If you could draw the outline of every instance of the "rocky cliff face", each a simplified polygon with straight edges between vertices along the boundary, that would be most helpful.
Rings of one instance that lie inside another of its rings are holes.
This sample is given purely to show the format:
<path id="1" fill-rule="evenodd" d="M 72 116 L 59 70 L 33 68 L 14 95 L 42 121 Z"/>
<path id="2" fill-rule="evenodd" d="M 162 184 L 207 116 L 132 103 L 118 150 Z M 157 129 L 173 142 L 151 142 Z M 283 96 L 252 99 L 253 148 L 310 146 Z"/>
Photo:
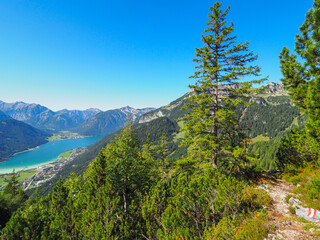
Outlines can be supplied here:
<path id="1" fill-rule="evenodd" d="M 186 94 L 182 97 L 165 106 L 142 115 L 138 120 L 139 123 L 145 123 L 161 117 L 175 118 L 177 114 L 179 118 L 182 117 L 182 113 L 185 113 L 185 111 L 181 111 L 181 108 L 184 104 L 186 100 L 190 95 L 190 94 L 194 94 L 192 90 Z M 263 88 L 263 94 L 267 96 L 287 96 L 288 94 L 286 90 L 284 90 L 282 83 L 268 82 Z M 227 97 L 229 88 L 239 88 L 239 85 L 234 85 L 230 86 L 219 86 L 219 93 L 221 97 Z M 254 96 L 248 101 L 258 104 L 262 106 L 268 105 L 266 99 L 262 98 L 258 95 L 259 96 Z M 290 103 L 290 98 L 289 101 Z"/>
<path id="2" fill-rule="evenodd" d="M 131 116 L 131 119 L 134 120 L 135 120 L 142 115 L 155 109 L 156 108 L 147 108 L 139 109 L 135 109 L 129 106 L 128 106 L 118 109 L 125 114 L 127 115 L 125 116 Z"/>
<path id="3" fill-rule="evenodd" d="M 283 84 L 280 82 L 274 83 L 276 82 L 268 82 L 264 87 L 264 92 L 267 93 L 275 93 L 277 95 L 287 95 L 288 93 L 284 88 Z"/>
<path id="4" fill-rule="evenodd" d="M 151 111 L 140 116 L 137 120 L 138 123 L 146 123 L 161 117 L 167 117 L 172 120 L 175 119 L 183 117 L 184 115 L 187 111 L 181 109 L 184 105 L 186 101 L 186 99 L 192 94 L 192 90 L 190 92 L 186 94 L 174 101 L 167 105 Z"/>
<path id="5" fill-rule="evenodd" d="M 165 115 L 160 109 L 159 111 L 157 111 L 153 114 L 144 115 L 144 116 L 139 119 L 139 123 L 144 123 L 149 122 L 155 119 L 162 117 L 166 116 Z"/>

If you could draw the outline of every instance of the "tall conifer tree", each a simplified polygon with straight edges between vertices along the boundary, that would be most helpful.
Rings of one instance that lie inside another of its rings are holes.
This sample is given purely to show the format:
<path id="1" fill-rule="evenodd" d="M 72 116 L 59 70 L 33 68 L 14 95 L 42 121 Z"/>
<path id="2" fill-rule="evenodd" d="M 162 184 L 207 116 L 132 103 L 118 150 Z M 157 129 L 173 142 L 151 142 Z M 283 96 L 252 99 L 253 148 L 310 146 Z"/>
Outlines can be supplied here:
<path id="1" fill-rule="evenodd" d="M 255 79 L 260 77 L 260 67 L 250 64 L 258 58 L 248 48 L 249 42 L 241 43 L 236 43 L 236 36 L 232 35 L 234 28 L 233 23 L 227 24 L 226 17 L 229 11 L 229 6 L 224 12 L 221 8 L 221 3 L 217 2 L 210 9 L 209 20 L 202 36 L 203 47 L 197 48 L 194 61 L 197 65 L 195 74 L 191 78 L 196 78 L 196 84 L 188 86 L 192 89 L 193 94 L 190 98 L 193 111 L 184 117 L 185 123 L 183 130 L 186 131 L 186 140 L 183 144 L 190 145 L 189 152 L 192 158 L 207 161 L 211 161 L 213 167 L 217 167 L 222 158 L 228 161 L 237 161 L 241 158 L 243 160 L 248 159 L 240 157 L 246 154 L 240 146 L 240 142 L 245 138 L 241 134 L 241 127 L 239 123 L 240 116 L 237 112 L 237 107 L 241 104 L 248 104 L 243 98 L 253 91 L 251 87 L 253 83 L 261 83 L 264 79 Z"/>
<path id="2" fill-rule="evenodd" d="M 6 194 L 10 194 L 14 197 L 22 190 L 21 185 L 21 183 L 19 183 L 17 174 L 14 169 L 12 173 L 11 172 L 11 177 L 9 182 L 4 189 L 4 193 Z"/>
<path id="3" fill-rule="evenodd" d="M 307 128 L 311 135 L 320 142 L 320 0 L 314 0 L 313 8 L 308 11 L 305 21 L 299 29 L 301 33 L 296 35 L 295 50 L 296 54 L 291 54 L 288 48 L 284 47 L 280 55 L 281 68 L 283 76 L 282 81 L 285 87 L 289 92 L 292 97 L 293 102 L 308 115 Z"/>

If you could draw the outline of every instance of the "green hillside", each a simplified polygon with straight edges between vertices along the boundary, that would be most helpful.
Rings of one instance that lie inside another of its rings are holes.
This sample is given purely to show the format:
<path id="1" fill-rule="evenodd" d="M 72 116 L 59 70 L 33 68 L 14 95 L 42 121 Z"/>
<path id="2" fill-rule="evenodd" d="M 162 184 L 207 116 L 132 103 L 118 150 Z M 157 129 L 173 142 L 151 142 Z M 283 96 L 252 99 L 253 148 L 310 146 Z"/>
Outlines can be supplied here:
<path id="1" fill-rule="evenodd" d="M 134 120 L 139 117 L 143 114 L 153 109 L 154 108 L 135 109 L 128 106 L 118 109 L 110 110 L 103 112 L 101 112 L 90 118 L 86 120 L 86 121 L 76 128 L 71 130 L 85 136 L 105 136 L 114 132 L 122 128 L 127 123 Z"/>
<path id="2" fill-rule="evenodd" d="M 7 116 L 0 111 L 0 162 L 8 160 L 11 157 L 16 153 L 38 146 L 47 142 L 46 138 L 50 136 L 49 134 L 20 121 L 18 121 Z"/>

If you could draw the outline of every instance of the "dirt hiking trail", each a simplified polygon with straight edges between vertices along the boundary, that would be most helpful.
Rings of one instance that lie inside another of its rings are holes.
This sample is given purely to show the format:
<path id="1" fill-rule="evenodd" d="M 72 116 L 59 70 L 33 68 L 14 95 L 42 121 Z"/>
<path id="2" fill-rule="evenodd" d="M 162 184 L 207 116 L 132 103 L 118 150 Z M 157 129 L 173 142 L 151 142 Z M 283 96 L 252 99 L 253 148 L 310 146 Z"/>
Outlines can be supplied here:
<path id="1" fill-rule="evenodd" d="M 308 223 L 302 220 L 296 215 L 291 213 L 287 208 L 291 205 L 286 202 L 286 196 L 292 194 L 293 184 L 278 179 L 273 181 L 269 182 L 269 194 L 272 200 L 271 205 L 268 210 L 271 221 L 274 225 L 275 231 L 271 234 L 269 234 L 267 239 L 274 240 L 278 239 L 295 240 L 301 240 L 318 239 L 320 240 L 320 236 L 315 236 L 312 234 L 318 231 L 314 228 L 307 228 L 311 226 L 311 224 L 320 227 L 320 223 Z M 308 229 L 307 231 L 303 229 Z"/>

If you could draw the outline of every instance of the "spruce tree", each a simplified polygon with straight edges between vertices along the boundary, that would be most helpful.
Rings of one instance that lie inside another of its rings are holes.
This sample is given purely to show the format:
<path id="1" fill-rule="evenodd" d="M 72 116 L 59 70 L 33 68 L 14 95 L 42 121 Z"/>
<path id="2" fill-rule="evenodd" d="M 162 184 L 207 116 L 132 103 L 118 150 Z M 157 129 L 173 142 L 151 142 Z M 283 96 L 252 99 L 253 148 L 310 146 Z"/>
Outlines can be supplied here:
<path id="1" fill-rule="evenodd" d="M 186 131 L 186 139 L 183 144 L 190 146 L 188 150 L 191 157 L 202 161 L 210 161 L 215 169 L 223 158 L 225 162 L 235 162 L 242 158 L 241 162 L 247 158 L 240 157 L 246 154 L 241 145 L 244 138 L 241 131 L 241 127 L 239 123 L 240 115 L 238 110 L 239 106 L 249 104 L 244 98 L 254 91 L 251 84 L 260 83 L 266 79 L 259 79 L 260 67 L 250 64 L 257 59 L 257 55 L 249 50 L 249 42 L 241 43 L 236 43 L 236 36 L 232 36 L 234 29 L 233 23 L 227 24 L 226 18 L 230 8 L 229 6 L 225 11 L 221 9 L 221 3 L 217 2 L 210 9 L 209 20 L 202 36 L 203 47 L 196 49 L 195 57 L 193 61 L 197 64 L 195 74 L 190 77 L 196 79 L 196 84 L 188 86 L 192 89 L 191 104 L 187 105 L 193 108 L 192 112 L 184 117 L 185 122 L 183 131 Z"/>
<path id="2" fill-rule="evenodd" d="M 90 180 L 91 175 L 98 176 L 93 179 L 101 178 L 105 179 L 103 185 L 109 188 L 110 196 L 102 191 L 102 193 L 111 198 L 106 201 L 110 206 L 115 207 L 115 210 L 110 209 L 107 211 L 117 211 L 115 215 L 117 216 L 113 226 L 111 223 L 112 217 L 110 214 L 104 214 L 104 218 L 108 219 L 108 234 L 115 235 L 121 239 L 137 239 L 143 231 L 144 223 L 141 212 L 141 203 L 145 195 L 147 195 L 150 189 L 158 178 L 158 171 L 156 171 L 156 164 L 150 153 L 144 148 L 145 151 L 141 152 L 141 147 L 136 136 L 133 132 L 131 125 L 127 125 L 120 135 L 116 135 L 115 140 L 108 145 L 100 154 L 98 158 L 89 168 L 88 181 L 93 182 Z"/>
<path id="3" fill-rule="evenodd" d="M 291 54 L 288 48 L 284 47 L 280 55 L 280 63 L 283 76 L 282 81 L 285 87 L 289 92 L 292 97 L 293 102 L 308 116 L 307 129 L 311 136 L 320 141 L 320 0 L 314 0 L 313 4 L 313 8 L 308 11 L 305 21 L 299 29 L 301 33 L 296 35 L 295 50 L 296 54 Z"/>
<path id="4" fill-rule="evenodd" d="M 9 183 L 5 186 L 4 190 L 4 194 L 11 194 L 14 198 L 17 194 L 18 196 L 19 191 L 22 190 L 21 185 L 18 180 L 18 178 L 17 174 L 14 169 L 12 173 L 11 172 L 11 177 Z"/>

